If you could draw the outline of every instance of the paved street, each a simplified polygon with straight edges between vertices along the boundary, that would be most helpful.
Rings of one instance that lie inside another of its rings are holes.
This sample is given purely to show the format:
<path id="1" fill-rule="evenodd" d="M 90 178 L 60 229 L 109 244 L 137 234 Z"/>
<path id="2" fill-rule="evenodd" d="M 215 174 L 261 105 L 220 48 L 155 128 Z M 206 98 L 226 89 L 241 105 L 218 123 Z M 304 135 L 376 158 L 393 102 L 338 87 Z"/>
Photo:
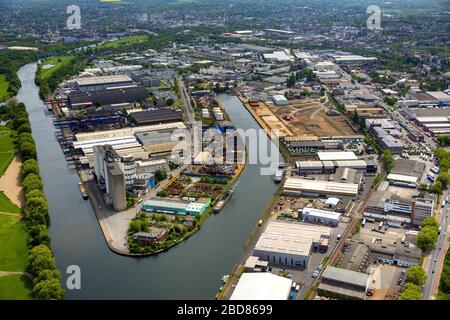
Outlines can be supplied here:
<path id="1" fill-rule="evenodd" d="M 444 208 L 440 210 L 437 218 L 439 222 L 442 227 L 442 230 L 435 247 L 430 253 L 427 257 L 426 263 L 424 263 L 426 272 L 428 276 L 427 281 L 424 287 L 423 294 L 423 300 L 430 300 L 435 298 L 439 284 L 439 280 L 442 267 L 447 250 L 448 246 L 448 234 L 449 228 L 448 219 L 448 215 L 450 211 L 450 203 L 447 203 Z M 444 197 L 449 196 L 450 192 L 448 190 L 444 195 Z"/>

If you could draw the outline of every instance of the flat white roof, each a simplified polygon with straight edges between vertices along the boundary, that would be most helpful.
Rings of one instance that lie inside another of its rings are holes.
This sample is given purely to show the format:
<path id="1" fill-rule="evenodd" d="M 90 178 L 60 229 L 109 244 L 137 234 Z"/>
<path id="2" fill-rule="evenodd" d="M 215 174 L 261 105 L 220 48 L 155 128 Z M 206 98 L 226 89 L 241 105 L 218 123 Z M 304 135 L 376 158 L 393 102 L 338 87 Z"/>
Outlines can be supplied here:
<path id="1" fill-rule="evenodd" d="M 357 156 L 352 152 L 343 152 L 337 151 L 339 152 L 317 152 L 318 157 L 321 161 L 346 160 L 358 160 Z"/>
<path id="2" fill-rule="evenodd" d="M 132 80 L 129 76 L 125 75 L 109 75 L 105 76 L 85 77 L 73 79 L 73 81 L 77 82 L 79 86 L 86 85 L 90 85 L 103 84 L 121 82 L 131 82 Z"/>
<path id="3" fill-rule="evenodd" d="M 230 300 L 287 300 L 289 295 L 292 283 L 292 280 L 287 278 L 275 275 L 269 272 L 256 272 L 254 273 L 243 273 L 230 298 Z"/>
<path id="4" fill-rule="evenodd" d="M 410 176 L 399 174 L 389 174 L 387 177 L 388 180 L 393 180 L 402 182 L 413 183 L 417 183 L 418 178 L 414 176 Z"/>
<path id="5" fill-rule="evenodd" d="M 358 193 L 358 184 L 348 183 L 335 182 L 331 181 L 309 180 L 289 177 L 286 181 L 284 187 L 285 191 L 317 193 L 322 194 L 336 194 L 348 196 L 356 196 Z"/>
<path id="6" fill-rule="evenodd" d="M 433 117 L 416 117 L 416 120 L 422 123 L 442 122 L 450 122 L 449 117 L 445 116 L 437 116 Z"/>
<path id="7" fill-rule="evenodd" d="M 303 215 L 314 216 L 320 218 L 334 220 L 338 221 L 340 219 L 341 215 L 341 213 L 336 212 L 332 211 L 328 211 L 311 208 L 305 208 L 307 207 L 303 208 L 302 213 Z"/>

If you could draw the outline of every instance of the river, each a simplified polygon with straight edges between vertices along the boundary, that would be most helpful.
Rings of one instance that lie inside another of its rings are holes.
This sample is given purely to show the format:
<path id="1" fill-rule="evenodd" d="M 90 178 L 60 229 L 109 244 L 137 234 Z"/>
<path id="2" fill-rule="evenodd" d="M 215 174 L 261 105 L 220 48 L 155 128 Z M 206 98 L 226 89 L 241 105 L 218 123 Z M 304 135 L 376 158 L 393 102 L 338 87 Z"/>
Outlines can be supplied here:
<path id="1" fill-rule="evenodd" d="M 44 183 L 44 191 L 48 199 L 51 221 L 50 234 L 58 268 L 62 274 L 64 288 L 67 277 L 66 270 L 69 265 L 78 265 L 81 269 L 81 290 L 66 290 L 65 299 L 213 299 L 221 284 L 221 277 L 231 271 L 243 249 L 243 245 L 277 188 L 270 176 L 260 176 L 260 165 L 247 165 L 239 180 L 234 195 L 221 212 L 208 218 L 200 231 L 186 241 L 164 253 L 155 256 L 140 258 L 124 257 L 109 251 L 89 201 L 82 200 L 78 187 L 79 178 L 76 171 L 67 167 L 62 151 L 55 137 L 50 115 L 39 96 L 34 80 L 37 65 L 33 63 L 24 66 L 17 72 L 22 85 L 16 99 L 25 103 L 29 113 L 34 137 L 37 144 L 38 158 Z M 259 128 L 257 124 L 237 98 L 233 96 L 222 95 L 221 98 L 226 110 L 237 127 L 244 129 Z"/>

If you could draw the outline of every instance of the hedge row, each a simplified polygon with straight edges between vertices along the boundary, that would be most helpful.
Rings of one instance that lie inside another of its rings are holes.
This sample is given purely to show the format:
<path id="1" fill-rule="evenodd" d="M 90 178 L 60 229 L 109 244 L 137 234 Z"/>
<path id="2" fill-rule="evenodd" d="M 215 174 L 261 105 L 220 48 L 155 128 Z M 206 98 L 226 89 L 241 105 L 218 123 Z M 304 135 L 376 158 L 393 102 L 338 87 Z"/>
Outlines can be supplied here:
<path id="1" fill-rule="evenodd" d="M 1 107 L 1 114 L 10 121 L 8 125 L 18 133 L 17 144 L 18 151 L 23 161 L 20 174 L 22 178 L 22 186 L 25 198 L 25 205 L 23 209 L 24 218 L 28 233 L 28 245 L 30 252 L 28 259 L 29 263 L 27 271 L 33 275 L 33 294 L 36 299 L 50 300 L 51 299 L 62 299 L 64 292 L 60 282 L 61 278 L 60 272 L 56 268 L 55 261 L 50 246 L 51 240 L 48 234 L 48 229 L 50 222 L 47 200 L 43 191 L 43 185 L 37 160 L 37 155 L 35 142 L 31 134 L 31 127 L 26 109 L 23 103 L 15 104 Z"/>

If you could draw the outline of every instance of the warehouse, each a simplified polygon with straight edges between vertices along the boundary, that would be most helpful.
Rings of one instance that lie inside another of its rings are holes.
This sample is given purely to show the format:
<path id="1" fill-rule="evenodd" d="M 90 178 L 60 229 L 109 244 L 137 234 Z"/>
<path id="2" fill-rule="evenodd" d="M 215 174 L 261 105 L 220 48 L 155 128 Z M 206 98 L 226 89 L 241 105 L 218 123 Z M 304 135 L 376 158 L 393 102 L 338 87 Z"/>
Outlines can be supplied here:
<path id="1" fill-rule="evenodd" d="M 286 300 L 288 299 L 292 284 L 292 280 L 287 278 L 276 275 L 269 272 L 259 272 L 255 273 L 243 273 L 233 291 L 230 300 L 255 300 L 259 301 L 266 300 Z"/>
<path id="2" fill-rule="evenodd" d="M 317 152 L 317 153 L 319 160 L 324 161 L 334 161 L 353 160 L 358 160 L 357 156 L 352 152 L 342 152 L 338 151 L 336 152 Z"/>
<path id="3" fill-rule="evenodd" d="M 397 174 L 392 173 L 387 176 L 387 180 L 388 180 L 390 184 L 395 185 L 415 188 L 417 185 L 418 178 L 414 176 L 409 175 Z"/>
<path id="4" fill-rule="evenodd" d="M 148 97 L 148 92 L 145 88 L 141 87 L 126 87 L 128 88 L 123 88 L 104 90 L 93 91 L 73 92 L 68 94 L 68 99 L 70 108 L 75 109 L 83 109 L 90 106 L 105 105 L 123 104 L 128 103 L 140 102 L 145 101 Z"/>
<path id="5" fill-rule="evenodd" d="M 69 86 L 74 89 L 81 91 L 90 91 L 105 90 L 109 88 L 130 86 L 134 85 L 132 80 L 129 76 L 125 75 L 109 75 L 105 76 L 86 77 L 78 78 L 69 81 Z"/>
<path id="6" fill-rule="evenodd" d="M 130 116 L 136 124 L 140 126 L 145 125 L 157 124 L 162 123 L 177 122 L 182 121 L 182 110 L 164 109 L 160 109 L 158 110 L 152 110 L 136 112 L 131 113 Z"/>
<path id="7" fill-rule="evenodd" d="M 309 259 L 312 250 L 317 250 L 321 252 L 327 252 L 329 245 L 329 241 L 331 237 L 331 228 L 323 226 L 316 226 L 299 223 L 274 221 L 270 221 L 258 240 L 255 246 L 253 255 L 267 261 L 272 264 L 301 267 L 308 267 Z"/>
<path id="8" fill-rule="evenodd" d="M 323 196 L 329 196 L 334 195 L 339 196 L 356 197 L 358 194 L 359 187 L 357 184 L 347 183 L 343 183 L 327 181 L 309 180 L 298 178 L 291 177 L 286 179 L 286 181 L 283 187 L 283 192 L 286 194 L 300 195 Z"/>
<path id="9" fill-rule="evenodd" d="M 272 100 L 275 105 L 279 106 L 283 106 L 288 105 L 288 100 L 282 95 L 274 95 L 273 97 L 272 95 Z"/>
<path id="10" fill-rule="evenodd" d="M 308 222 L 335 227 L 337 226 L 341 217 L 341 213 L 336 212 L 332 211 L 328 211 L 305 207 L 305 208 L 298 210 L 302 221 Z"/>
<path id="11" fill-rule="evenodd" d="M 209 207 L 211 200 L 210 198 L 204 199 L 204 202 L 198 202 L 179 200 L 168 200 L 157 198 L 152 198 L 147 201 L 141 206 L 144 211 L 150 212 L 185 215 L 198 216 L 202 215 L 205 210 Z"/>
<path id="12" fill-rule="evenodd" d="M 73 142 L 73 149 L 81 149 L 84 155 L 89 155 L 93 153 L 93 146 L 110 145 L 114 149 L 122 149 L 139 147 L 140 145 L 134 136 L 122 136 L 120 137 L 116 137 L 104 139 L 100 139 L 85 141 L 77 141 Z"/>
<path id="13" fill-rule="evenodd" d="M 321 282 L 318 288 L 319 292 L 319 295 L 338 298 L 343 297 L 353 299 L 364 299 L 365 294 L 369 288 L 371 279 L 370 275 L 364 273 L 338 268 L 331 266 L 327 266 L 323 272 Z"/>
<path id="14" fill-rule="evenodd" d="M 372 163 L 368 163 L 363 160 L 344 160 L 342 161 L 296 161 L 296 166 L 299 174 L 331 174 L 346 168 L 360 171 L 375 172 L 377 168 L 376 164 Z"/>

